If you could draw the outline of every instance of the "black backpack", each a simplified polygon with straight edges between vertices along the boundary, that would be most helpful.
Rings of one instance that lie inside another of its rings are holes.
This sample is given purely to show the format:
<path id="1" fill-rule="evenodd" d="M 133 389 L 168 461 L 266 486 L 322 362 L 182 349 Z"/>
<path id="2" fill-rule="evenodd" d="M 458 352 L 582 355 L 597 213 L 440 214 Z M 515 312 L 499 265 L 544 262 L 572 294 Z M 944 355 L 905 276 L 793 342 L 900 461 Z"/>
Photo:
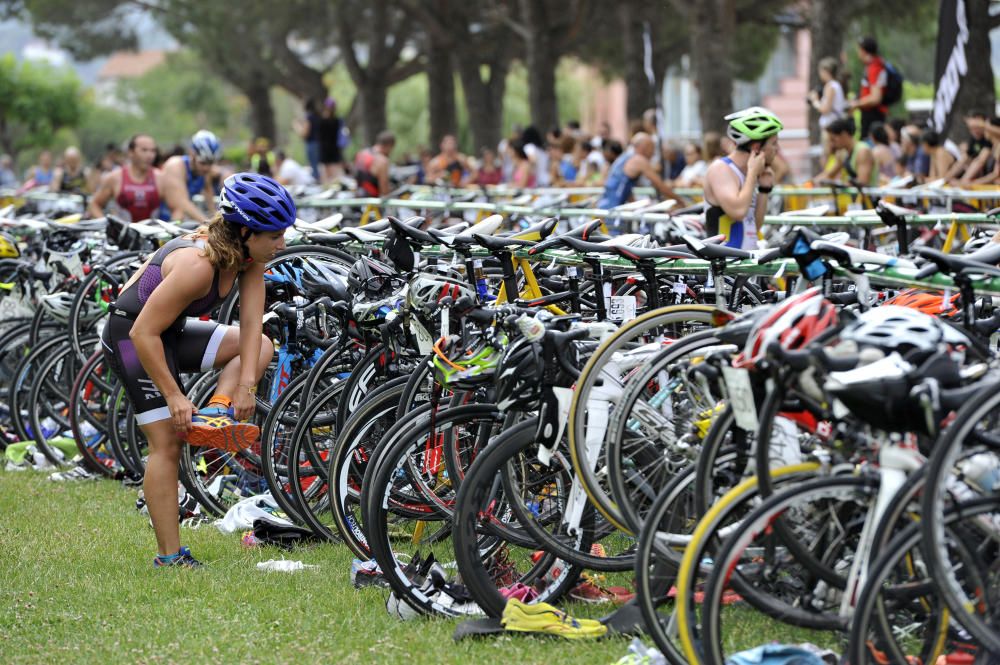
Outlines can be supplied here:
<path id="1" fill-rule="evenodd" d="M 903 84 L 904 78 L 901 72 L 893 65 L 887 61 L 883 62 L 887 77 L 886 85 L 883 91 L 882 103 L 887 106 L 893 105 L 901 100 L 903 95 Z"/>

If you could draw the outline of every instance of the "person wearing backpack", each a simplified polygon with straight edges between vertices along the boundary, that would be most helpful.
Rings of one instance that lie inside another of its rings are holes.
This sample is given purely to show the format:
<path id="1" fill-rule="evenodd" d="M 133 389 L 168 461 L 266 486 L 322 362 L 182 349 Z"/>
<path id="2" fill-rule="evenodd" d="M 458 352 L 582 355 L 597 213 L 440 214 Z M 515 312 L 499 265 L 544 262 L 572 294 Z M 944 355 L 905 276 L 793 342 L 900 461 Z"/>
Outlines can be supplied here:
<path id="1" fill-rule="evenodd" d="M 860 124 L 861 136 L 866 137 L 873 122 L 885 122 L 889 106 L 899 101 L 902 95 L 902 75 L 879 55 L 877 42 L 875 38 L 868 36 L 861 38 L 858 43 L 858 55 L 865 68 L 858 97 L 848 103 L 851 109 L 859 109 L 861 113 Z"/>

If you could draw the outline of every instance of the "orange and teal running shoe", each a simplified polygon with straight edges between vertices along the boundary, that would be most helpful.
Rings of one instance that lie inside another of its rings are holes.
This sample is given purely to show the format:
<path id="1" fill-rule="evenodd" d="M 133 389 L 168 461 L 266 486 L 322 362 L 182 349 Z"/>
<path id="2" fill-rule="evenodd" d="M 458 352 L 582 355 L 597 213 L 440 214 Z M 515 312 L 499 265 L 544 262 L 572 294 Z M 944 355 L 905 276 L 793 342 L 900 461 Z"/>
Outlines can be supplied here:
<path id="1" fill-rule="evenodd" d="M 251 447 L 260 437 L 259 426 L 235 421 L 225 408 L 217 407 L 207 407 L 196 412 L 192 419 L 192 429 L 182 437 L 191 445 L 214 448 L 234 454 Z"/>

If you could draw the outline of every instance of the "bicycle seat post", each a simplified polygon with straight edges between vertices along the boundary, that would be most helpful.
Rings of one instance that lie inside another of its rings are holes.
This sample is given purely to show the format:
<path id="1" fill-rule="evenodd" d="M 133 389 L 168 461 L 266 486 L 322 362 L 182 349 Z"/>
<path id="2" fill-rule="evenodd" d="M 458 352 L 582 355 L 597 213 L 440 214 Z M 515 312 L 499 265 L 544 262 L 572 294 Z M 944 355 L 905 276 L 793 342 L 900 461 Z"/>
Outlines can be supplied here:
<path id="1" fill-rule="evenodd" d="M 586 255 L 581 259 L 591 267 L 591 280 L 594 284 L 595 288 L 595 301 L 598 320 L 603 322 L 607 320 L 607 309 L 605 299 L 604 282 L 605 284 L 603 266 L 599 258 Z"/>

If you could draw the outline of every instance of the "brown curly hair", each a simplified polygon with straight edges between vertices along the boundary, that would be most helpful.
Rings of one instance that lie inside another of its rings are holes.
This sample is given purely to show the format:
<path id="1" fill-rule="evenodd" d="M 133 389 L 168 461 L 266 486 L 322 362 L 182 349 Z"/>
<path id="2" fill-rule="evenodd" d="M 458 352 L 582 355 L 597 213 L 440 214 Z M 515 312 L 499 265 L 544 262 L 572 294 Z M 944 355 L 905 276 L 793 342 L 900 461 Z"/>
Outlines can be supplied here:
<path id="1" fill-rule="evenodd" d="M 206 237 L 204 254 L 213 266 L 221 270 L 240 272 L 245 268 L 246 262 L 243 250 L 243 244 L 239 235 L 242 227 L 228 222 L 223 219 L 221 213 L 217 213 L 207 225 L 200 227 L 196 233 Z"/>

